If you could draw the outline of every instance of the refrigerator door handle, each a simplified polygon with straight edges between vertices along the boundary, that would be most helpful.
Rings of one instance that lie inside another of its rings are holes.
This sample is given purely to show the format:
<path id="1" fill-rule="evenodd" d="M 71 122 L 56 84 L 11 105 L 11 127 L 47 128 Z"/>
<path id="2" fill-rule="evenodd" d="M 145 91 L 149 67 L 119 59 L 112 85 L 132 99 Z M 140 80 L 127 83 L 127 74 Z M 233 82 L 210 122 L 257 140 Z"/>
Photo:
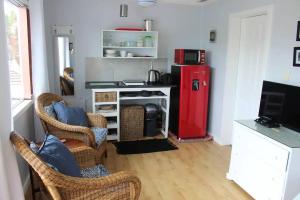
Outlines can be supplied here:
<path id="1" fill-rule="evenodd" d="M 192 90 L 194 91 L 198 91 L 199 89 L 199 80 L 198 79 L 194 79 L 192 83 Z"/>

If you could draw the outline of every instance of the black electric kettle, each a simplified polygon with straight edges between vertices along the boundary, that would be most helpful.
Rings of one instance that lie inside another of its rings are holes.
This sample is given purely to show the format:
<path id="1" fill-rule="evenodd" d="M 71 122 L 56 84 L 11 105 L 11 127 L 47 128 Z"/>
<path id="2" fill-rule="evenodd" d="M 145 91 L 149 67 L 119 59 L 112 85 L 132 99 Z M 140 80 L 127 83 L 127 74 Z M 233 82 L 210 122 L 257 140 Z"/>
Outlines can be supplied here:
<path id="1" fill-rule="evenodd" d="M 159 71 L 155 70 L 153 70 L 153 65 L 151 61 L 150 71 L 149 69 L 148 74 L 148 84 L 155 84 L 159 83 L 160 75 Z"/>

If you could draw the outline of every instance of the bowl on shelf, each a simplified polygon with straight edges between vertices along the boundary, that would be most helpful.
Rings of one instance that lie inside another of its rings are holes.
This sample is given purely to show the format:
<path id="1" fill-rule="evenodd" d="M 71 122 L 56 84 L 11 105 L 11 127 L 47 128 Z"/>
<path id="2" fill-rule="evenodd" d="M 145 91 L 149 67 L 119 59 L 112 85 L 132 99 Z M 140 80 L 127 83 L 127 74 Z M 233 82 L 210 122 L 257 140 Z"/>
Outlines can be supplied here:
<path id="1" fill-rule="evenodd" d="M 134 57 L 134 54 L 133 53 L 129 53 L 128 52 L 127 57 Z"/>
<path id="2" fill-rule="evenodd" d="M 115 57 L 119 57 L 119 54 L 104 54 L 105 57 L 111 57 L 109 58 Z"/>
<path id="3" fill-rule="evenodd" d="M 106 49 L 105 52 L 107 54 L 112 54 L 110 55 L 114 54 L 117 54 L 117 50 L 111 49 Z"/>
<path id="4" fill-rule="evenodd" d="M 125 45 L 123 46 L 128 47 L 136 47 L 137 46 L 137 42 L 135 41 L 128 41 L 124 42 Z"/>

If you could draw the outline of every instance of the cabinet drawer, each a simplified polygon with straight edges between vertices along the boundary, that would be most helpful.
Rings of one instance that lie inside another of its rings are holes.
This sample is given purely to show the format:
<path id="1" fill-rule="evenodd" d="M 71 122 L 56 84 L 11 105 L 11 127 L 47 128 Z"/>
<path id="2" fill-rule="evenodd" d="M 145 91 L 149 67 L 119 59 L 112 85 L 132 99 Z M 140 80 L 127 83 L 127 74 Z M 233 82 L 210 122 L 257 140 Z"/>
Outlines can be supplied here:
<path id="1" fill-rule="evenodd" d="M 117 92 L 96 92 L 95 95 L 95 102 L 116 102 L 117 100 Z"/>
<path id="2" fill-rule="evenodd" d="M 254 155 L 258 158 L 259 158 L 271 167 L 280 171 L 285 171 L 286 169 L 287 164 L 289 155 L 289 152 L 272 142 L 265 138 L 258 136 L 256 132 L 245 127 L 242 127 L 244 133 L 243 135 L 244 139 L 245 140 L 249 141 L 247 142 L 248 150 Z"/>
<path id="3" fill-rule="evenodd" d="M 260 173 L 257 174 L 257 177 L 260 177 L 256 179 L 257 183 L 257 186 L 256 184 L 258 194 L 256 199 L 277 200 L 281 200 L 282 198 L 286 174 L 285 172 L 280 172 L 276 169 L 270 169 L 270 167 L 269 166 L 265 164 L 261 164 L 259 167 Z"/>

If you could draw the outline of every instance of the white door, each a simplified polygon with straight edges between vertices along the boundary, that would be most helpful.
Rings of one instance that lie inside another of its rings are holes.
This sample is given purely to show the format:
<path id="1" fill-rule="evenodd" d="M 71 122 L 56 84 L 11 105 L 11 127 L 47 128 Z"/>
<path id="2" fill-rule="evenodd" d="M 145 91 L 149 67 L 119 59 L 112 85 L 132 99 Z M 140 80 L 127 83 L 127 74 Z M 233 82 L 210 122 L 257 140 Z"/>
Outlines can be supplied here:
<path id="1" fill-rule="evenodd" d="M 267 15 L 260 15 L 258 16 L 249 17 L 241 19 L 241 30 L 240 45 L 238 63 L 238 67 L 236 89 L 235 111 L 234 116 L 234 120 L 247 119 L 254 119 L 258 116 L 261 93 L 262 83 L 264 78 L 265 70 L 265 66 L 266 35 L 266 23 Z"/>

